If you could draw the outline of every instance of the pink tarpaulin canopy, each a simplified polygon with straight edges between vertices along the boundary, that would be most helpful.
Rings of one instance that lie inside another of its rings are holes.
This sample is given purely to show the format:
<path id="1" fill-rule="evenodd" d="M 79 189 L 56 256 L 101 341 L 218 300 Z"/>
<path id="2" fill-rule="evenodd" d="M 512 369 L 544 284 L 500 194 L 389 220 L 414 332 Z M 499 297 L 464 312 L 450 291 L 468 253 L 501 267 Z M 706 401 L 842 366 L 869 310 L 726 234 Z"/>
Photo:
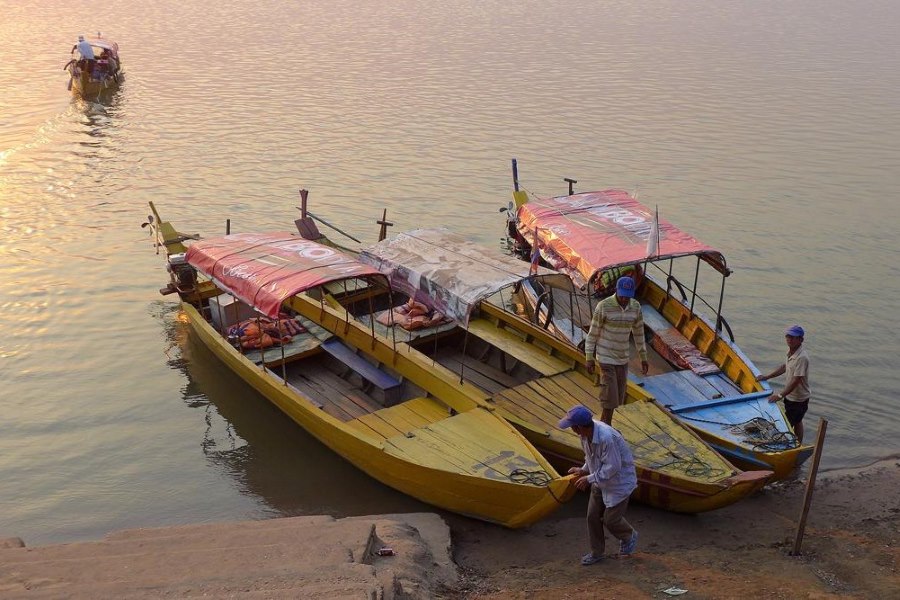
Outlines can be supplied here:
<path id="1" fill-rule="evenodd" d="M 375 269 L 333 248 L 300 238 L 288 232 L 263 234 L 236 234 L 198 242 L 189 247 L 186 257 L 189 264 L 214 280 L 219 286 L 268 316 L 276 318 L 285 299 L 308 289 L 334 281 L 360 277 L 377 277 L 386 281 L 385 276 Z"/>
<path id="2" fill-rule="evenodd" d="M 690 255 L 699 255 L 720 272 L 728 273 L 723 255 L 666 221 L 659 220 L 658 249 L 648 258 L 648 240 L 653 230 L 653 212 L 639 203 L 625 191 L 615 189 L 544 199 L 533 199 L 519 207 L 517 229 L 526 241 L 533 246 L 537 230 L 538 246 L 544 259 L 555 268 L 568 274 L 579 286 L 583 286 L 598 273 L 611 267 L 640 263 L 648 259 L 652 261 Z"/>

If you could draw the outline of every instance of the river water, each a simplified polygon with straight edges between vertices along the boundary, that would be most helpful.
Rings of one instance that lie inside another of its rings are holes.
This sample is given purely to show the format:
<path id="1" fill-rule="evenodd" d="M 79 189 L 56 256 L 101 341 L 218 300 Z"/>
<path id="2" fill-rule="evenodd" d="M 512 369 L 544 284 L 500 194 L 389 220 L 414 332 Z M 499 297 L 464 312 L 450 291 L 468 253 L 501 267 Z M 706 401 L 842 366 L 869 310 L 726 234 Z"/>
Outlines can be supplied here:
<path id="1" fill-rule="evenodd" d="M 189 0 L 131 3 L 0 0 L 0 91 L 0 375 L 3 411 L 0 434 L 0 536 L 21 536 L 30 545 L 96 538 L 119 528 L 316 513 L 343 515 L 423 509 L 422 505 L 373 481 L 319 445 L 228 371 L 190 337 L 173 301 L 156 293 L 167 277 L 142 224 L 150 200 L 183 231 L 219 235 L 230 218 L 233 231 L 286 229 L 297 216 L 298 188 L 310 189 L 311 210 L 370 243 L 383 207 L 397 230 L 446 224 L 485 244 L 498 245 L 511 185 L 509 158 L 518 157 L 522 185 L 542 196 L 566 192 L 562 177 L 577 178 L 576 191 L 622 187 L 725 255 L 735 272 L 728 282 L 724 311 L 743 350 L 766 372 L 784 359 L 783 327 L 796 321 L 806 327 L 814 397 L 806 425 L 812 436 L 819 416 L 830 420 L 822 468 L 855 467 L 900 454 L 900 362 L 893 315 L 900 290 L 897 231 L 900 218 L 900 4 L 887 0 L 739 0 L 525 1 L 348 0 L 238 3 Z M 119 42 L 128 81 L 113 98 L 99 102 L 72 100 L 62 68 L 77 34 L 98 31 Z"/>

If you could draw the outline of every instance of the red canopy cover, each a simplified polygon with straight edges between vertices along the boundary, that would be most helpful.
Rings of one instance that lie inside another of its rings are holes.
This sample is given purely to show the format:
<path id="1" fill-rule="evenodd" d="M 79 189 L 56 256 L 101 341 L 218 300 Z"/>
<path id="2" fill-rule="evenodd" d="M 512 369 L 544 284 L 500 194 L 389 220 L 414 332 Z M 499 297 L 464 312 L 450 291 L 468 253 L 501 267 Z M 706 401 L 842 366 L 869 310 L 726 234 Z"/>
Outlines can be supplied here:
<path id="1" fill-rule="evenodd" d="M 566 273 L 580 286 L 584 286 L 595 274 L 611 267 L 639 263 L 648 259 L 657 260 L 689 255 L 700 255 L 719 271 L 726 272 L 725 259 L 721 253 L 705 245 L 665 220 L 659 220 L 658 247 L 648 258 L 648 241 L 653 230 L 653 213 L 623 190 L 613 189 L 545 199 L 532 199 L 518 208 L 518 231 L 533 247 L 536 229 L 539 249 L 543 258 L 557 269 Z"/>
<path id="2" fill-rule="evenodd" d="M 338 250 L 296 236 L 288 232 L 263 234 L 236 234 L 197 242 L 189 248 L 186 257 L 189 264 L 214 280 L 219 286 L 266 315 L 274 318 L 278 316 L 282 302 L 287 298 L 308 289 L 330 282 L 351 278 L 373 276 L 387 280 L 378 270 L 362 263 Z"/>

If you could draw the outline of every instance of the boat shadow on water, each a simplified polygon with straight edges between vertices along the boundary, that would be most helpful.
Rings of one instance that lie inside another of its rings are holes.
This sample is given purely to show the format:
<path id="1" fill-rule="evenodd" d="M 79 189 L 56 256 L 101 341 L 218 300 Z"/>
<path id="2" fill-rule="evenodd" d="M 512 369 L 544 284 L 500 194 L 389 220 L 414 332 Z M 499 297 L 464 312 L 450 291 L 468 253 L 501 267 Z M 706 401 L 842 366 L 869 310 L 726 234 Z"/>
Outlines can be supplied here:
<path id="1" fill-rule="evenodd" d="M 161 302 L 155 313 L 163 328 L 167 344 L 167 365 L 184 375 L 185 384 L 180 393 L 187 409 L 203 412 L 206 428 L 198 431 L 198 445 L 206 458 L 214 468 L 236 481 L 242 492 L 260 498 L 269 508 L 273 517 L 324 514 L 340 517 L 372 514 L 435 511 L 431 507 L 378 482 L 336 455 L 297 425 L 219 361 L 199 340 L 188 324 L 179 319 L 180 312 L 177 306 Z"/>

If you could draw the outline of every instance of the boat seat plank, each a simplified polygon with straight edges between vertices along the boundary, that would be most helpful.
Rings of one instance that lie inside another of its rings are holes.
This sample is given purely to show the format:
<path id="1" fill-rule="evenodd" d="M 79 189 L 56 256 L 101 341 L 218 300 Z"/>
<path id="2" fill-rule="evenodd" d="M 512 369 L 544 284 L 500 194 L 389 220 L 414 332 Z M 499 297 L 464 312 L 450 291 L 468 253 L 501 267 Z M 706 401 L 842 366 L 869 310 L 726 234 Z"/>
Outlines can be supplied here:
<path id="1" fill-rule="evenodd" d="M 470 333 L 491 344 L 517 359 L 527 364 L 545 376 L 552 375 L 571 369 L 571 365 L 560 359 L 553 356 L 530 343 L 514 333 L 503 328 L 499 328 L 490 320 L 483 318 L 475 318 L 469 321 L 467 328 Z"/>
<path id="2" fill-rule="evenodd" d="M 341 340 L 335 336 L 321 343 L 321 348 L 329 354 L 347 366 L 366 380 L 384 392 L 388 401 L 388 395 L 394 398 L 399 394 L 401 381 L 385 372 L 355 352 Z"/>
<path id="3" fill-rule="evenodd" d="M 652 334 L 651 344 L 656 351 L 665 358 L 676 364 L 679 368 L 688 369 L 698 374 L 711 374 L 720 372 L 720 368 L 683 335 L 675 326 L 667 321 L 664 316 L 653 307 L 648 304 L 642 304 L 642 313 L 645 326 L 651 330 Z"/>

